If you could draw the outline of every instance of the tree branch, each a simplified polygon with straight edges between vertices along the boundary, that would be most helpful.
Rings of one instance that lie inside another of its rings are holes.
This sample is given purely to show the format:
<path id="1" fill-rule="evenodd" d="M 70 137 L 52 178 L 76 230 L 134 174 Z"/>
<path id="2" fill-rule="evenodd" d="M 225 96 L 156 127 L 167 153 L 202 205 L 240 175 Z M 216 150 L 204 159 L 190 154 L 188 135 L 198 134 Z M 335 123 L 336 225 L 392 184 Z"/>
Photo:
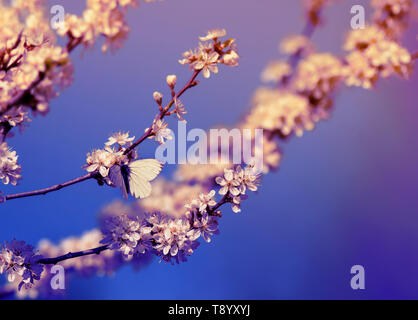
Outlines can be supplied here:
<path id="1" fill-rule="evenodd" d="M 72 252 L 56 257 L 52 258 L 43 258 L 38 261 L 39 264 L 56 264 L 63 261 L 79 257 L 81 257 L 95 254 L 99 254 L 104 251 L 109 249 L 108 245 L 103 245 L 98 247 L 91 249 L 81 251 L 72 253 Z M 223 205 L 227 203 L 231 202 L 231 198 L 228 191 L 228 193 L 224 195 L 222 199 L 218 203 L 208 210 L 208 215 L 216 215 L 215 212 L 217 210 Z"/>
<path id="2" fill-rule="evenodd" d="M 57 191 L 66 187 L 88 180 L 96 177 L 97 173 L 90 173 L 85 175 L 67 182 L 59 184 L 46 188 L 27 192 L 16 194 L 1 196 L 0 194 L 0 203 L 9 200 L 41 195 L 44 195 L 51 192 Z M 187 90 L 193 87 L 197 84 L 196 78 L 199 74 L 201 70 L 195 70 L 192 75 L 190 79 L 186 84 L 177 94 L 173 96 L 171 100 L 165 108 L 161 111 L 159 115 L 159 119 L 163 119 L 168 113 L 174 103 L 176 99 L 180 98 Z M 127 154 L 135 148 L 147 138 L 153 135 L 152 124 L 140 139 L 139 138 L 136 142 L 126 149 L 124 153 Z"/>
<path id="3" fill-rule="evenodd" d="M 308 20 L 303 29 L 301 33 L 301 35 L 309 39 L 311 38 L 313 34 L 316 29 L 316 25 L 312 24 L 312 23 L 308 18 Z M 291 66 L 292 70 L 297 66 L 302 56 L 302 51 L 304 50 L 298 50 L 297 52 L 293 54 L 288 57 L 287 63 Z M 290 81 L 293 75 L 293 72 L 291 75 L 284 77 L 283 78 L 281 82 L 279 82 L 279 88 L 283 85 L 287 85 Z M 318 14 L 319 15 L 320 14 L 320 10 L 319 9 Z"/>
<path id="4" fill-rule="evenodd" d="M 56 264 L 62 261 L 79 257 L 95 254 L 99 254 L 103 251 L 107 250 L 108 249 L 108 245 L 105 245 L 91 249 L 81 251 L 72 253 L 70 252 L 66 254 L 53 258 L 44 258 L 39 260 L 38 263 L 41 264 Z"/>
<path id="5" fill-rule="evenodd" d="M 27 98 L 31 95 L 31 91 L 36 87 L 44 80 L 46 76 L 46 72 L 40 71 L 38 75 L 37 79 L 32 82 L 28 87 L 10 101 L 8 103 L 4 109 L 0 114 L 1 115 L 5 114 L 7 112 L 13 108 L 18 106 L 24 103 Z M 67 52 L 69 53 L 75 49 L 82 41 L 82 38 L 76 38 L 78 39 L 72 38 L 70 36 L 70 39 L 66 46 Z"/>
<path id="6" fill-rule="evenodd" d="M 208 210 L 208 214 L 214 216 L 216 216 L 215 212 L 223 205 L 227 203 L 231 202 L 231 197 L 229 192 L 228 191 L 218 203 Z"/>
<path id="7" fill-rule="evenodd" d="M 44 195 L 51 192 L 57 191 L 61 189 L 93 178 L 96 176 L 96 173 L 89 173 L 85 175 L 69 181 L 64 183 L 58 184 L 47 188 L 16 194 L 10 195 L 0 196 L 0 203 L 9 200 L 34 196 L 40 195 Z"/>

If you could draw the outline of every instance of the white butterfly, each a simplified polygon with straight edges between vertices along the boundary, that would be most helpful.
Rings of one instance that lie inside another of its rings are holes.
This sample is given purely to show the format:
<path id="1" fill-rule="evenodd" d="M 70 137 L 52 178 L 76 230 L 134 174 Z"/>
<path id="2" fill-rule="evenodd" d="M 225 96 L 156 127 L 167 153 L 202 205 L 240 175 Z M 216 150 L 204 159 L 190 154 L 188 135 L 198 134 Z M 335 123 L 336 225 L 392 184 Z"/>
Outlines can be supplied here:
<path id="1" fill-rule="evenodd" d="M 156 178 L 161 171 L 163 165 L 158 161 L 154 159 L 143 159 L 134 161 L 127 165 L 115 165 L 110 168 L 109 177 L 113 185 L 120 188 L 124 198 L 127 200 L 129 192 L 134 198 L 143 198 L 148 197 L 151 193 L 152 188 L 150 182 L 151 181 Z"/>

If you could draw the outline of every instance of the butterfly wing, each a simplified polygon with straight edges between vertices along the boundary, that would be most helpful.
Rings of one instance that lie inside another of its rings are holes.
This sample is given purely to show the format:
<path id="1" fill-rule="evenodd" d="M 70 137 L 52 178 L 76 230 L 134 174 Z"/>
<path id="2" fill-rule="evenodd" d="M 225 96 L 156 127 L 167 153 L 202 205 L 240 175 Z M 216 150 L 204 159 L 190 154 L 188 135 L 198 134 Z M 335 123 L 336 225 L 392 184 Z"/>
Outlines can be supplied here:
<path id="1" fill-rule="evenodd" d="M 151 193 L 152 188 L 149 182 L 156 178 L 161 171 L 163 165 L 158 161 L 154 159 L 141 159 L 133 162 L 129 164 L 129 186 L 131 195 L 137 198 L 143 198 L 148 197 Z"/>
<path id="2" fill-rule="evenodd" d="M 114 165 L 110 168 L 109 173 L 109 178 L 113 185 L 120 188 L 122 194 L 125 199 L 129 198 L 128 197 L 127 179 L 125 178 L 123 174 L 123 170 L 122 166 L 118 165 Z"/>

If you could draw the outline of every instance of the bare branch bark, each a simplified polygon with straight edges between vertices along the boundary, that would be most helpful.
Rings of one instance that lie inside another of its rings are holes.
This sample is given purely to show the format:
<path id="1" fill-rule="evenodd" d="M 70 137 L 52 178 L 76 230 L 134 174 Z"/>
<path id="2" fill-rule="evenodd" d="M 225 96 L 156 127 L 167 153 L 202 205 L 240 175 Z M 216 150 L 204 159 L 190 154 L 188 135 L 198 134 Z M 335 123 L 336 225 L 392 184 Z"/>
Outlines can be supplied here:
<path id="1" fill-rule="evenodd" d="M 40 195 L 44 195 L 51 192 L 57 191 L 63 188 L 82 182 L 91 179 L 95 177 L 96 173 L 89 173 L 85 175 L 69 181 L 64 183 L 59 184 L 46 188 L 27 192 L 9 195 L 6 195 L 2 197 L 0 195 L 0 203 L 2 202 L 1 199 L 3 199 L 3 202 L 10 200 Z"/>
<path id="2" fill-rule="evenodd" d="M 108 245 L 105 245 L 91 249 L 81 251 L 72 253 L 70 252 L 64 255 L 59 256 L 54 258 L 44 258 L 37 261 L 41 264 L 56 264 L 62 261 L 79 257 L 95 254 L 99 254 L 103 251 L 108 250 Z"/>

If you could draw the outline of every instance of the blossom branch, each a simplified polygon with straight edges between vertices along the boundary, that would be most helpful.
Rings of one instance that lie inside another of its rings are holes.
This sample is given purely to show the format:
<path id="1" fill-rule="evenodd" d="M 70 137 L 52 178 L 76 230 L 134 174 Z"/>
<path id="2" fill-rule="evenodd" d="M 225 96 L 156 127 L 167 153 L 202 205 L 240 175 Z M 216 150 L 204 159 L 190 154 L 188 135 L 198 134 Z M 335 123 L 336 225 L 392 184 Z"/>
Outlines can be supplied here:
<path id="1" fill-rule="evenodd" d="M 311 23 L 313 22 L 309 19 L 308 19 L 301 33 L 301 35 L 309 39 L 311 38 L 313 34 L 316 29 L 317 24 Z M 292 70 L 297 66 L 302 56 L 303 49 L 299 49 L 298 51 L 288 57 L 287 63 L 291 66 Z M 285 76 L 279 84 L 279 86 L 286 85 L 289 83 L 292 77 L 293 73 L 291 75 Z M 318 13 L 317 11 L 318 17 L 320 14 L 322 9 L 318 9 Z"/>
<path id="2" fill-rule="evenodd" d="M 7 112 L 13 108 L 18 106 L 24 103 L 27 98 L 30 97 L 31 91 L 35 88 L 44 80 L 46 76 L 46 72 L 42 71 L 38 73 L 38 75 L 37 79 L 32 82 L 27 88 L 15 97 L 8 103 L 4 109 L 4 110 L 0 115 L 7 113 Z M 66 47 L 68 53 L 70 53 L 82 42 L 82 38 L 74 39 L 70 37 L 70 39 L 67 44 Z"/>
<path id="3" fill-rule="evenodd" d="M 167 114 L 168 116 L 169 111 L 174 103 L 175 103 L 176 99 L 178 99 L 189 89 L 197 85 L 199 83 L 195 80 L 201 71 L 202 70 L 195 70 L 192 75 L 190 79 L 183 88 L 183 89 L 173 96 L 171 100 L 166 107 L 162 109 L 159 115 L 157 120 L 162 120 Z M 129 147 L 124 151 L 124 154 L 128 154 L 146 139 L 150 137 L 154 134 L 153 131 L 153 126 L 151 125 L 147 131 L 136 141 Z"/>
<path id="4" fill-rule="evenodd" d="M 44 265 L 52 264 L 56 264 L 63 261 L 80 257 L 97 254 L 97 255 L 106 250 L 110 249 L 108 245 L 103 245 L 92 249 L 84 250 L 76 252 L 70 252 L 66 254 L 57 257 L 49 258 L 43 258 L 37 261 L 40 264 L 46 264 Z M 215 205 L 212 208 L 208 209 L 208 214 L 214 216 L 219 216 L 215 212 L 223 205 L 232 201 L 229 191 L 228 193 L 224 195 L 222 199 Z"/>
<path id="5" fill-rule="evenodd" d="M 69 186 L 97 177 L 97 173 L 93 172 L 69 181 L 64 183 L 59 184 L 46 188 L 22 193 L 2 196 L 0 196 L 0 203 L 9 200 L 41 195 L 44 195 L 51 192 L 57 191 Z M 178 99 L 189 89 L 197 85 L 199 83 L 195 80 L 199 74 L 201 70 L 195 70 L 192 75 L 190 79 L 182 89 L 176 94 L 172 98 L 170 102 L 163 108 L 157 118 L 161 120 L 167 115 L 168 115 L 171 108 L 174 103 Z M 154 134 L 153 130 L 151 125 L 150 127 L 138 140 L 125 150 L 124 154 L 128 154 L 141 143 L 146 139 Z"/>

